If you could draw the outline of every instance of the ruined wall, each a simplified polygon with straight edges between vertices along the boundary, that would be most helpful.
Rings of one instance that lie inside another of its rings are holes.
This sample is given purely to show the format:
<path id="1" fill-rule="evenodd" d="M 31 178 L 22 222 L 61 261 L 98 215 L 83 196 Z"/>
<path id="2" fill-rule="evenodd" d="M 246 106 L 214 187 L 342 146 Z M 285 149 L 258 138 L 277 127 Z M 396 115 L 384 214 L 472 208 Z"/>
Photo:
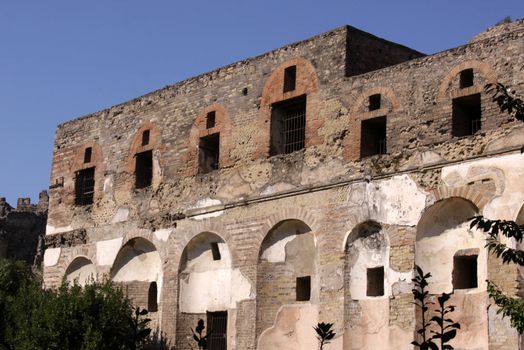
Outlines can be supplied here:
<path id="1" fill-rule="evenodd" d="M 34 205 L 30 204 L 30 198 L 19 198 L 15 209 L 6 202 L 5 198 L 0 198 L 0 257 L 19 260 L 23 260 L 28 264 L 39 268 L 41 267 L 44 251 L 43 241 L 44 239 L 47 216 L 48 198 L 46 191 L 40 193 L 38 204 Z"/>
<path id="2" fill-rule="evenodd" d="M 334 322 L 338 335 L 331 349 L 409 349 L 417 323 L 411 299 L 412 268 L 417 259 L 432 261 L 431 251 L 419 250 L 418 225 L 429 208 L 455 196 L 468 201 L 487 217 L 516 218 L 524 203 L 520 165 L 523 128 L 500 112 L 482 90 L 486 82 L 499 81 L 524 92 L 523 22 L 497 36 L 489 36 L 465 46 L 424 57 L 414 51 L 344 27 L 173 85 L 126 103 L 58 126 L 52 168 L 44 273 L 46 286 L 56 286 L 64 273 L 71 274 L 78 269 L 68 269 L 79 256 L 92 262 L 97 272 L 115 275 L 115 267 L 132 261 L 127 280 L 130 296 L 143 302 L 145 282 L 159 282 L 158 323 L 172 345 L 186 348 L 190 329 L 210 311 L 227 311 L 227 343 L 229 349 L 302 349 L 312 327 L 318 321 Z M 474 313 L 481 322 L 456 343 L 467 350 L 489 345 L 490 349 L 515 349 L 517 337 L 504 320 L 474 300 L 486 296 L 482 282 L 475 290 L 456 294 L 456 303 L 479 306 Z M 296 152 L 271 156 L 271 124 L 279 104 L 296 98 L 305 99 L 305 148 Z M 470 136 L 452 136 L 453 100 L 478 94 L 481 112 L 480 130 Z M 385 117 L 386 153 L 362 158 L 362 124 L 377 117 Z M 463 249 L 478 249 L 483 276 L 499 278 L 507 291 L 516 291 L 517 270 L 495 276 L 497 260 L 487 258 L 478 238 L 470 247 L 467 234 L 456 242 Z M 199 170 L 200 138 L 219 133 L 219 168 L 205 173 Z M 93 204 L 75 205 L 75 182 L 82 170 L 94 168 Z M 459 247 L 443 244 L 446 269 L 437 272 L 433 292 L 449 291 L 450 263 Z M 151 182 L 145 187 L 136 186 L 137 156 L 151 151 Z M 384 267 L 383 295 L 367 295 L 368 268 Z M 380 225 L 380 239 L 369 242 L 355 233 L 360 225 L 371 222 Z M 156 272 L 138 280 L 133 272 L 149 267 L 148 254 L 157 255 Z M 297 297 L 298 277 L 311 276 L 309 299 Z M 130 259 L 121 259 L 138 238 L 149 248 Z M 296 69 L 295 87 L 287 92 L 283 86 L 289 66 Z M 460 86 L 461 71 L 471 69 L 474 77 L 471 86 Z M 379 108 L 370 108 L 370 96 L 380 94 Z M 215 260 L 212 243 L 216 243 L 225 260 Z M 277 232 L 291 222 L 302 223 L 291 231 Z M 384 58 L 370 59 L 379 48 Z M 467 313 L 456 315 L 468 325 Z M 468 346 L 469 336 L 479 341 Z"/>

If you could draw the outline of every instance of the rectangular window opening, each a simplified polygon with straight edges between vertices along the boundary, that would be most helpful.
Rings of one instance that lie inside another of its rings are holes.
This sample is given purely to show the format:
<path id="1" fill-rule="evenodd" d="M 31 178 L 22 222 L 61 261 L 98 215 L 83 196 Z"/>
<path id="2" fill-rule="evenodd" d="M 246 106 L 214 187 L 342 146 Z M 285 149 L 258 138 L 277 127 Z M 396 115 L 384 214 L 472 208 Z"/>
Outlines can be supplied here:
<path id="1" fill-rule="evenodd" d="M 384 266 L 379 266 L 381 267 L 369 268 L 367 270 L 367 286 L 366 295 L 371 297 L 382 296 L 384 295 Z"/>
<path id="2" fill-rule="evenodd" d="M 211 242 L 211 250 L 213 258 L 214 261 L 221 260 L 221 256 L 218 244 L 217 242 Z"/>
<path id="3" fill-rule="evenodd" d="M 153 173 L 152 150 L 144 152 L 138 153 L 135 156 L 135 189 L 141 189 L 151 186 Z"/>
<path id="4" fill-rule="evenodd" d="M 88 205 L 93 204 L 94 191 L 95 185 L 95 181 L 94 177 L 95 173 L 95 168 L 94 167 L 77 171 L 75 179 L 75 205 Z"/>
<path id="5" fill-rule="evenodd" d="M 453 263 L 452 283 L 454 289 L 465 289 L 476 288 L 478 287 L 477 266 L 478 255 L 469 255 L 465 256 L 454 256 Z"/>
<path id="6" fill-rule="evenodd" d="M 460 82 L 460 88 L 464 88 L 468 87 L 473 86 L 474 82 L 474 78 L 473 69 L 466 69 L 460 72 L 459 84 Z"/>
<path id="7" fill-rule="evenodd" d="M 144 130 L 142 134 L 142 146 L 148 145 L 150 140 L 150 130 Z"/>
<path id="8" fill-rule="evenodd" d="M 303 149 L 305 145 L 306 115 L 306 94 L 296 98 L 273 104 L 271 118 L 270 145 L 270 156 L 281 154 L 288 154 Z"/>
<path id="9" fill-rule="evenodd" d="M 283 92 L 287 92 L 295 90 L 296 86 L 296 66 L 291 66 L 284 69 L 284 85 Z"/>
<path id="10" fill-rule="evenodd" d="M 381 95 L 379 94 L 375 94 L 370 96 L 369 97 L 369 111 L 377 110 L 381 108 Z"/>
<path id="11" fill-rule="evenodd" d="M 302 277 L 297 277 L 296 280 L 296 301 L 309 301 L 311 296 L 311 277 L 309 276 L 306 276 Z"/>
<path id="12" fill-rule="evenodd" d="M 479 131 L 481 128 L 481 98 L 480 94 L 476 94 L 468 96 L 452 99 L 452 135 L 456 137 L 460 137 L 472 135 Z"/>
<path id="13" fill-rule="evenodd" d="M 199 173 L 203 174 L 208 173 L 219 168 L 219 149 L 220 139 L 219 132 L 211 135 L 200 138 L 199 145 Z"/>
<path id="14" fill-rule="evenodd" d="M 214 111 L 210 111 L 212 112 L 208 112 L 206 118 L 206 129 L 210 129 L 214 127 L 215 127 L 216 121 L 216 112 Z"/>
<path id="15" fill-rule="evenodd" d="M 92 147 L 88 147 L 85 149 L 84 156 L 84 164 L 89 163 L 91 162 L 92 154 Z"/>
<path id="16" fill-rule="evenodd" d="M 158 295 L 157 287 L 157 283 L 153 281 L 153 282 L 150 283 L 148 293 L 148 311 L 151 312 L 157 312 L 158 310 L 158 306 L 157 297 L 158 299 L 157 293 Z"/>
<path id="17" fill-rule="evenodd" d="M 365 120 L 361 121 L 361 158 L 363 158 L 379 154 L 387 154 L 387 136 L 386 131 L 387 119 L 384 115 L 383 117 L 378 117 Z"/>
<path id="18" fill-rule="evenodd" d="M 227 350 L 227 324 L 228 322 L 227 311 L 220 311 L 216 312 L 207 312 L 207 328 L 209 333 L 207 350 Z"/>

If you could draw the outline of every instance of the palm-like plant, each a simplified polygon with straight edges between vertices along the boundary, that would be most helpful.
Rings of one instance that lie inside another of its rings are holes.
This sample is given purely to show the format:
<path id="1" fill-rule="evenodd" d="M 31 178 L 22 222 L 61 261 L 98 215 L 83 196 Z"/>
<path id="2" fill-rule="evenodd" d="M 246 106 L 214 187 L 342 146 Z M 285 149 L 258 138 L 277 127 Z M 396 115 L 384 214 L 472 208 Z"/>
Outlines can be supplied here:
<path id="1" fill-rule="evenodd" d="M 316 332 L 316 336 L 319 341 L 319 350 L 323 350 L 324 345 L 329 343 L 335 336 L 337 334 L 333 331 L 332 326 L 333 328 L 333 323 L 328 323 L 320 322 L 322 323 L 318 323 L 316 327 L 313 327 Z"/>

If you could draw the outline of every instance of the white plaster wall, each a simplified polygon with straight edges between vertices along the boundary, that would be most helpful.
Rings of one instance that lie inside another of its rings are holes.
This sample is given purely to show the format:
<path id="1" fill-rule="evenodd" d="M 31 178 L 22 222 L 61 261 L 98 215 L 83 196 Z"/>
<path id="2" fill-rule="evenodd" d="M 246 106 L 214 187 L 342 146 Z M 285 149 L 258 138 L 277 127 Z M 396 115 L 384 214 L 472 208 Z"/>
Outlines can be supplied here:
<path id="1" fill-rule="evenodd" d="M 202 272 L 223 269 L 229 268 L 231 264 L 231 258 L 229 250 L 225 242 L 217 242 L 217 238 L 208 240 L 207 239 L 200 242 L 192 242 L 186 251 L 187 256 L 187 260 L 184 265 L 183 271 L 188 272 Z M 213 260 L 213 257 L 211 249 L 211 242 L 217 243 L 220 252 L 221 258 L 220 260 Z"/>
<path id="2" fill-rule="evenodd" d="M 180 291 L 179 302 L 180 312 L 193 313 L 204 313 L 208 311 L 218 311 L 232 309 L 236 309 L 236 302 L 253 297 L 251 282 L 243 276 L 239 269 L 232 269 L 230 252 L 225 242 L 215 234 L 205 233 L 193 239 L 188 245 L 185 250 L 179 276 L 180 280 Z M 217 243 L 221 256 L 220 260 L 213 260 L 211 242 Z"/>
<path id="3" fill-rule="evenodd" d="M 75 281 L 81 286 L 85 286 L 89 282 L 95 281 L 97 275 L 96 271 L 96 267 L 90 260 L 83 258 L 75 259 L 68 268 L 66 272 L 66 278 L 69 284 L 71 284 Z"/>
<path id="4" fill-rule="evenodd" d="M 277 314 L 274 326 L 267 329 L 260 335 L 257 346 L 257 350 L 297 350 L 316 349 L 318 345 L 318 341 L 315 337 L 315 333 L 312 327 L 318 323 L 318 313 L 319 315 L 318 305 L 305 304 L 299 305 L 286 305 L 282 306 Z"/>
<path id="5" fill-rule="evenodd" d="M 100 266 L 111 266 L 113 263 L 120 249 L 122 244 L 123 238 L 117 238 L 110 240 L 105 240 L 96 242 L 96 254 L 97 264 Z"/>
<path id="6" fill-rule="evenodd" d="M 379 249 L 375 249 L 364 243 L 364 239 L 360 238 L 353 242 L 349 248 L 350 251 L 354 251 L 357 258 L 350 270 L 350 277 L 349 286 L 352 299 L 357 300 L 369 298 L 387 298 L 390 294 L 391 286 L 388 280 L 389 270 L 389 245 L 386 240 L 383 233 L 376 233 L 381 236 L 382 245 Z M 370 268 L 379 267 L 380 266 L 384 266 L 384 296 L 378 297 L 370 297 L 366 296 L 367 290 L 367 269 Z"/>
<path id="7" fill-rule="evenodd" d="M 407 175 L 399 175 L 386 180 L 378 181 L 372 181 L 366 185 L 367 205 L 369 212 L 369 217 L 377 221 L 385 224 L 408 225 L 416 225 L 426 205 L 426 201 L 427 193 L 420 190 L 415 182 Z"/>
<path id="8" fill-rule="evenodd" d="M 453 257 L 458 250 L 467 249 L 478 249 L 479 253 L 477 261 L 477 265 L 478 288 L 470 289 L 471 293 L 486 290 L 487 266 L 487 252 L 484 247 L 485 243 L 485 236 L 482 232 L 475 229 L 469 229 L 469 221 L 456 227 L 447 230 L 437 236 L 427 237 L 416 241 L 416 264 L 420 266 L 426 273 L 431 272 L 432 276 L 427 290 L 432 294 L 449 293 L 453 291 L 452 281 L 453 263 Z"/>
<path id="9" fill-rule="evenodd" d="M 44 266 L 48 267 L 53 266 L 57 264 L 60 256 L 61 250 L 61 248 L 48 248 L 45 250 L 44 257 Z"/>
<path id="10" fill-rule="evenodd" d="M 442 177 L 444 181 L 450 185 L 464 185 L 475 179 L 488 178 L 493 178 L 496 183 L 501 183 L 499 191 L 502 193 L 497 196 L 486 205 L 483 210 L 483 215 L 489 218 L 493 218 L 514 220 L 518 213 L 524 202 L 524 166 L 524 154 L 511 154 L 511 155 L 489 158 L 471 162 L 445 167 L 442 170 Z"/>
<path id="11" fill-rule="evenodd" d="M 180 278 L 180 311 L 188 313 L 204 313 L 208 311 L 218 311 L 230 309 L 236 309 L 236 303 L 240 301 L 251 297 L 251 284 L 241 273 L 237 268 L 233 270 L 229 269 L 217 269 L 208 271 L 194 272 L 183 274 Z"/>

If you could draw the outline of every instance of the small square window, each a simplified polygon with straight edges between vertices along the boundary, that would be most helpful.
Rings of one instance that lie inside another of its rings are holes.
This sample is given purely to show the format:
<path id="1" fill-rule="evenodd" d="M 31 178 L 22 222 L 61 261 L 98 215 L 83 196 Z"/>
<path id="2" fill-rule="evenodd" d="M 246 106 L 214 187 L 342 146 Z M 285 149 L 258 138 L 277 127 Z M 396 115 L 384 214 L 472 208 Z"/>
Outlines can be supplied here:
<path id="1" fill-rule="evenodd" d="M 453 289 L 465 289 L 476 288 L 478 287 L 477 266 L 478 255 L 472 255 L 462 256 L 454 256 L 453 263 L 453 273 L 452 277 Z"/>
<path id="2" fill-rule="evenodd" d="M 291 66 L 284 69 L 284 85 L 283 92 L 287 92 L 295 90 L 296 86 L 296 66 Z"/>
<path id="3" fill-rule="evenodd" d="M 379 94 L 375 94 L 370 96 L 369 97 L 369 111 L 377 110 L 381 108 L 381 95 Z"/>
<path id="4" fill-rule="evenodd" d="M 302 277 L 297 277 L 296 280 L 296 301 L 309 301 L 311 296 L 311 277 L 309 276 L 306 276 Z"/>
<path id="5" fill-rule="evenodd" d="M 366 295 L 374 297 L 377 296 L 384 296 L 384 266 L 379 266 L 381 267 L 369 268 L 367 270 L 367 288 Z"/>
<path id="6" fill-rule="evenodd" d="M 135 156 L 136 160 L 135 167 L 135 185 L 136 189 L 146 188 L 150 186 L 152 182 L 153 169 L 152 162 L 152 151 L 147 151 L 145 152 L 137 153 Z"/>
<path id="7" fill-rule="evenodd" d="M 92 147 L 88 147 L 85 149 L 84 156 L 84 164 L 89 163 L 91 162 L 92 154 Z"/>
<path id="8" fill-rule="evenodd" d="M 213 260 L 218 261 L 216 260 L 221 260 L 221 256 L 218 243 L 216 242 L 211 242 L 210 247 L 211 245 L 211 253 L 212 251 Z"/>
<path id="9" fill-rule="evenodd" d="M 216 126 L 216 112 L 214 111 L 210 111 L 212 112 L 208 112 L 206 118 L 206 129 L 210 129 Z"/>
<path id="10" fill-rule="evenodd" d="M 142 134 L 142 146 L 145 146 L 149 144 L 150 138 L 150 130 L 144 130 Z"/>
<path id="11" fill-rule="evenodd" d="M 474 78 L 473 69 L 466 69 L 460 72 L 460 77 L 459 81 L 460 85 L 460 88 L 464 88 L 468 87 L 473 86 L 474 82 Z"/>

